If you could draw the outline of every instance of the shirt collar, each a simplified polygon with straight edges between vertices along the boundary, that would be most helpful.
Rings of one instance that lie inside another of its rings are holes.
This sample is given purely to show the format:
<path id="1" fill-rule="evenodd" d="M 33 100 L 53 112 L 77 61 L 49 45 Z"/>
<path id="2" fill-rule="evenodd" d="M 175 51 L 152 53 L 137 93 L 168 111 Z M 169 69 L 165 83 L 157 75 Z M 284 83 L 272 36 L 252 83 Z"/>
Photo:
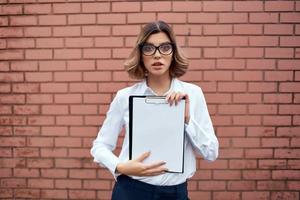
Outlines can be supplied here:
<path id="1" fill-rule="evenodd" d="M 147 82 L 145 78 L 141 83 L 141 90 L 140 94 L 149 95 L 153 95 L 158 96 L 147 84 Z M 164 95 L 164 96 L 175 90 L 175 87 L 177 80 L 176 78 L 172 78 L 171 83 L 171 85 L 169 89 Z"/>

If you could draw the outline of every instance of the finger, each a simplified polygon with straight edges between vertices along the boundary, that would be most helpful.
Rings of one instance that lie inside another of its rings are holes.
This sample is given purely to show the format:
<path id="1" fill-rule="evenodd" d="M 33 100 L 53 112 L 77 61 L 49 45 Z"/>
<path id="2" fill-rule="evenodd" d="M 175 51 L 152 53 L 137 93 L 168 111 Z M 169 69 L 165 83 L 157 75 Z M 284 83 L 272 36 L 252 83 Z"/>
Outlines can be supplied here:
<path id="1" fill-rule="evenodd" d="M 166 96 L 165 100 L 168 101 L 169 101 L 169 99 L 172 93 L 170 93 Z"/>
<path id="2" fill-rule="evenodd" d="M 150 156 L 150 152 L 146 152 L 144 153 L 137 158 L 135 160 L 139 162 L 141 162 L 145 160 L 146 158 Z"/>
<path id="3" fill-rule="evenodd" d="M 149 172 L 141 174 L 141 176 L 156 176 L 166 173 L 164 172 L 154 172 L 148 173 Z"/>
<path id="4" fill-rule="evenodd" d="M 173 91 L 169 93 L 166 97 L 167 102 L 169 99 L 170 101 L 171 96 L 177 93 Z"/>
<path id="5" fill-rule="evenodd" d="M 149 164 L 145 165 L 146 170 L 157 168 L 162 166 L 166 164 L 166 162 L 162 161 L 161 162 L 153 163 L 154 164 Z"/>
<path id="6" fill-rule="evenodd" d="M 182 94 L 179 92 L 178 92 L 175 97 L 175 104 L 176 106 L 181 99 L 182 97 Z"/>
<path id="7" fill-rule="evenodd" d="M 169 100 L 170 105 L 171 107 L 173 103 L 176 95 L 176 92 L 173 92 L 170 97 Z"/>
<path id="8" fill-rule="evenodd" d="M 169 93 L 166 97 L 166 101 L 168 101 L 169 102 L 172 94 L 174 93 L 172 92 L 173 93 Z"/>
<path id="9" fill-rule="evenodd" d="M 169 170 L 165 167 L 161 166 L 161 167 L 154 168 L 145 170 L 144 169 L 143 174 L 155 174 L 159 173 L 159 174 L 167 172 Z"/>
<path id="10" fill-rule="evenodd" d="M 169 170 L 165 167 L 160 167 L 158 168 L 151 169 L 144 171 L 145 176 L 146 175 L 157 175 L 165 173 L 165 172 Z"/>
<path id="11" fill-rule="evenodd" d="M 142 175 L 144 176 L 156 176 L 166 173 L 164 172 L 154 172 L 152 173 L 146 173 Z"/>

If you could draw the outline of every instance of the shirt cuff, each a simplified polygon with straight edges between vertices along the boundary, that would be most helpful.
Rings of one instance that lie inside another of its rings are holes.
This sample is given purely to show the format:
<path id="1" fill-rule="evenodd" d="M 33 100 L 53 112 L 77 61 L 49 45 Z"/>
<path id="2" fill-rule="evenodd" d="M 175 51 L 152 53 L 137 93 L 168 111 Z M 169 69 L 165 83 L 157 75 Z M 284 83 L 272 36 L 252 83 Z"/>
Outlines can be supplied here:
<path id="1" fill-rule="evenodd" d="M 118 158 L 114 158 L 111 162 L 107 167 L 113 176 L 116 181 L 117 181 L 117 177 L 122 174 L 116 172 L 116 168 L 117 166 L 120 162 Z"/>

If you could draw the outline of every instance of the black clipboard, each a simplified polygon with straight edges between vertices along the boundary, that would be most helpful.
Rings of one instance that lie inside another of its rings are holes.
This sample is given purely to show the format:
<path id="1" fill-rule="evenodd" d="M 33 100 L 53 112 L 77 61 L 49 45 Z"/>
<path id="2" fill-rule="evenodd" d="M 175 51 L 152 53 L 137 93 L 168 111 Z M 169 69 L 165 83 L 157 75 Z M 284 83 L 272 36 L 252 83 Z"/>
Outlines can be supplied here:
<path id="1" fill-rule="evenodd" d="M 170 106 L 163 96 L 129 96 L 129 160 L 134 159 L 138 156 L 147 151 L 151 152 L 150 156 L 143 162 L 148 163 L 152 163 L 158 161 L 165 161 L 170 173 L 184 173 L 184 145 L 185 141 L 184 126 L 185 104 L 185 98 L 180 101 L 177 106 L 174 105 Z"/>

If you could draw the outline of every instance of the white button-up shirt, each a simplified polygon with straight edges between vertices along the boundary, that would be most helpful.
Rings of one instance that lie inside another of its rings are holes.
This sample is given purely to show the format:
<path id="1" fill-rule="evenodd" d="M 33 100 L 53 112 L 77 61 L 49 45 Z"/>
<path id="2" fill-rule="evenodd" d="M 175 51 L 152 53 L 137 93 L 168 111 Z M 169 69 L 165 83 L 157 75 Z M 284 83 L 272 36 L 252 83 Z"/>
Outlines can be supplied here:
<path id="1" fill-rule="evenodd" d="M 196 157 L 195 153 L 202 155 L 205 160 L 214 161 L 218 156 L 218 152 L 219 144 L 214 132 L 213 126 L 208 111 L 205 99 L 202 91 L 199 86 L 173 78 L 171 84 L 169 91 L 165 95 L 174 92 L 188 93 L 190 101 L 190 119 L 188 124 L 185 124 L 185 133 L 187 137 L 185 141 L 184 162 L 184 173 L 166 173 L 156 176 L 145 177 L 131 176 L 133 178 L 154 185 L 173 185 L 185 182 L 188 178 L 192 177 L 196 170 Z M 116 174 L 116 166 L 121 162 L 128 161 L 129 157 L 129 95 L 157 95 L 152 89 L 148 87 L 145 80 L 129 87 L 119 90 L 116 95 L 111 104 L 106 117 L 96 139 L 94 140 L 91 152 L 95 162 L 102 164 L 104 167 L 108 168 L 115 178 L 120 174 Z M 115 149 L 118 137 L 123 127 L 125 127 L 126 131 L 121 151 L 118 157 L 112 152 Z"/>

